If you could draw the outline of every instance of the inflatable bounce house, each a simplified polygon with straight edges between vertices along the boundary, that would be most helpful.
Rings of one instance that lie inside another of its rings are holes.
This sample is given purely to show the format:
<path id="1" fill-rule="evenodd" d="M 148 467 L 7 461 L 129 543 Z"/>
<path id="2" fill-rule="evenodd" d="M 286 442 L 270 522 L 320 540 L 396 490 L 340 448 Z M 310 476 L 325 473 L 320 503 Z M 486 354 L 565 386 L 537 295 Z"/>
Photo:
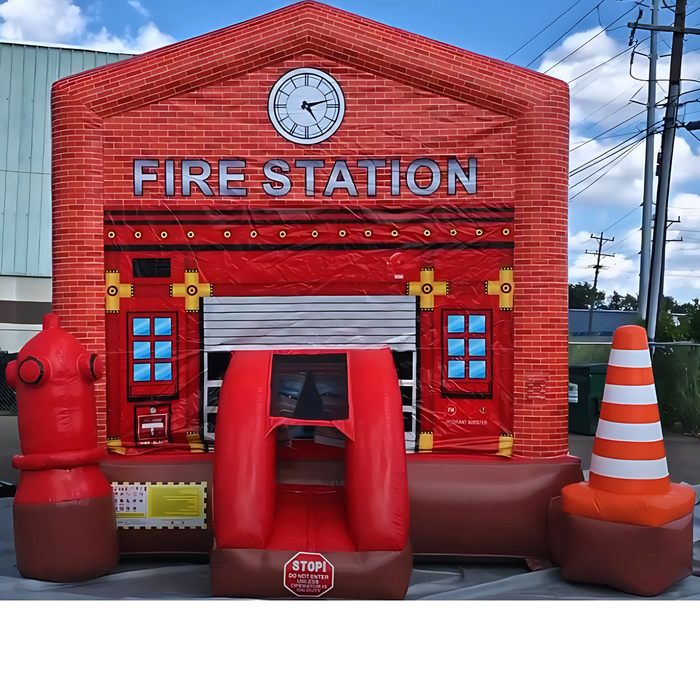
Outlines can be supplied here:
<path id="1" fill-rule="evenodd" d="M 610 494 L 610 510 L 618 492 L 603 468 L 598 485 L 583 486 L 579 460 L 567 454 L 567 241 L 568 87 L 556 79 L 373 22 L 315 2 L 301 2 L 247 22 L 61 80 L 53 88 L 54 314 L 8 372 L 18 392 L 23 453 L 15 462 L 22 472 L 15 508 L 17 555 L 23 576 L 72 581 L 108 572 L 120 553 L 210 552 L 212 591 L 219 596 L 403 598 L 415 556 L 492 556 L 565 561 L 574 577 L 626 587 L 634 566 L 614 575 L 615 561 L 600 563 L 598 575 L 579 576 L 600 532 L 595 486 Z M 625 521 L 622 546 L 644 554 L 648 532 L 676 523 L 663 550 L 675 561 L 664 587 L 690 572 L 686 501 L 666 519 Z M 667 471 L 653 498 L 670 498 Z M 643 510 L 644 480 L 634 496 Z M 637 370 L 619 369 L 622 384 Z"/>

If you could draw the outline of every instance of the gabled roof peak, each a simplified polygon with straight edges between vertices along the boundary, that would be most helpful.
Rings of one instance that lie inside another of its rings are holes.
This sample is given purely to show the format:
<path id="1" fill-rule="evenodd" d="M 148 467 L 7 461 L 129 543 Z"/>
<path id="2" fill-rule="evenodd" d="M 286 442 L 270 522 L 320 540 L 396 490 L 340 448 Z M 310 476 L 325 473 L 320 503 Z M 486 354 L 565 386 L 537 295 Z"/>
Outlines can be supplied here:
<path id="1" fill-rule="evenodd" d="M 149 52 L 133 58 L 63 79 L 54 88 L 57 94 L 84 104 L 99 116 L 105 117 L 134 109 L 226 80 L 305 53 L 349 65 L 366 72 L 498 112 L 516 116 L 556 92 L 568 89 L 561 81 L 499 60 L 489 58 L 340 10 L 313 0 L 302 1 L 249 20 Z"/>

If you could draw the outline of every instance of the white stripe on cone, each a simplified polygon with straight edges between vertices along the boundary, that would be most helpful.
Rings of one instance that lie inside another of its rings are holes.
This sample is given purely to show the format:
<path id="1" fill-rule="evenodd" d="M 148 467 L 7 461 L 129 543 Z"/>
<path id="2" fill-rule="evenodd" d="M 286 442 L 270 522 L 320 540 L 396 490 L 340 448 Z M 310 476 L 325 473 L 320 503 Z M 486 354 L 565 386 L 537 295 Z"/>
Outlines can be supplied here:
<path id="1" fill-rule="evenodd" d="M 622 479 L 654 479 L 667 477 L 669 473 L 666 458 L 651 460 L 625 460 L 602 457 L 593 453 L 591 460 L 591 472 L 603 476 Z"/>
<path id="2" fill-rule="evenodd" d="M 657 421 L 653 423 L 636 423 L 632 424 L 615 422 L 599 419 L 598 425 L 596 433 L 596 437 L 610 440 L 633 442 L 651 442 L 663 439 L 661 424 Z"/>
<path id="3" fill-rule="evenodd" d="M 631 385 L 616 385 L 606 383 L 604 390 L 603 403 L 634 405 L 644 405 L 657 404 L 656 394 L 654 384 L 643 385 L 639 386 Z"/>
<path id="4" fill-rule="evenodd" d="M 626 350 L 613 348 L 611 351 L 608 364 L 611 366 L 615 366 L 629 368 L 644 368 L 651 367 L 650 355 L 648 350 Z"/>

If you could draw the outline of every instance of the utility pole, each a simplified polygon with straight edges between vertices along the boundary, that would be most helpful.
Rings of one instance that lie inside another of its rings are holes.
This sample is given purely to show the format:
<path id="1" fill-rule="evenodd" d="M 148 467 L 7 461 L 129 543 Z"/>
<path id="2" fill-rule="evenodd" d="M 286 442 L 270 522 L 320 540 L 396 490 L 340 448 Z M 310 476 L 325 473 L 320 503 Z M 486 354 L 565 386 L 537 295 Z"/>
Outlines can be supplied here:
<path id="1" fill-rule="evenodd" d="M 651 30 L 650 35 L 649 76 L 647 102 L 647 120 L 645 153 L 644 190 L 642 220 L 641 254 L 640 263 L 640 279 L 638 299 L 638 309 L 643 320 L 646 320 L 649 288 L 652 232 L 653 204 L 653 191 L 655 164 L 654 139 L 654 127 L 656 123 L 656 80 L 658 52 L 657 47 L 657 34 L 656 30 Z M 658 22 L 659 6 L 659 0 L 652 0 L 651 24 L 655 26 Z"/>
<path id="2" fill-rule="evenodd" d="M 700 28 L 685 28 L 686 0 L 677 0 L 675 7 L 674 25 L 671 27 L 654 24 L 629 23 L 628 26 L 634 29 L 644 29 L 652 32 L 663 31 L 673 33 L 668 97 L 665 115 L 660 157 L 660 170 L 656 201 L 656 208 L 650 270 L 650 279 L 646 313 L 648 340 L 653 343 L 655 339 L 662 294 L 661 288 L 665 258 L 666 226 L 669 196 L 671 167 L 677 121 L 681 76 L 681 68 L 683 52 L 683 41 L 685 34 L 700 34 Z"/>
<path id="3" fill-rule="evenodd" d="M 588 330 L 588 335 L 590 336 L 592 332 L 593 315 L 595 303 L 595 298 L 597 290 L 597 284 L 599 272 L 601 269 L 605 269 L 605 266 L 601 264 L 601 257 L 614 257 L 614 254 L 608 254 L 602 253 L 602 247 L 605 242 L 611 242 L 615 240 L 614 237 L 610 239 L 604 238 L 602 231 L 599 236 L 590 235 L 591 239 L 598 241 L 598 248 L 597 252 L 589 252 L 587 249 L 584 253 L 596 256 L 596 263 L 587 267 L 595 270 L 594 281 L 590 308 Z"/>
<path id="4" fill-rule="evenodd" d="M 686 8 L 686 0 L 677 0 L 675 8 L 674 31 L 672 45 L 668 96 L 661 147 L 661 166 L 658 184 L 650 276 L 650 283 L 647 307 L 647 335 L 650 342 L 655 341 L 661 302 L 661 288 L 665 257 L 666 226 L 670 187 L 670 179 L 677 119 L 680 88 Z"/>

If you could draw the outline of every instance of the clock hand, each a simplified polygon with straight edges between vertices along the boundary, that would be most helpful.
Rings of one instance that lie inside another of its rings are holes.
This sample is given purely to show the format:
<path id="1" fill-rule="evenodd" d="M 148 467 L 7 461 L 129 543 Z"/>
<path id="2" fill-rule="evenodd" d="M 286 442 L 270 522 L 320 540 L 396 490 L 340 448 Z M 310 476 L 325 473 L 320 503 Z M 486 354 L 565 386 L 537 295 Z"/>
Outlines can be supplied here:
<path id="1" fill-rule="evenodd" d="M 310 107 L 315 106 L 319 104 L 327 102 L 328 101 L 324 99 L 316 102 L 306 104 Z"/>
<path id="2" fill-rule="evenodd" d="M 301 105 L 301 109 L 304 109 L 310 113 L 312 117 L 316 120 L 316 117 L 312 111 L 311 108 L 312 105 L 308 103 L 304 100 Z M 314 104 L 319 104 L 317 103 L 311 103 Z"/>

